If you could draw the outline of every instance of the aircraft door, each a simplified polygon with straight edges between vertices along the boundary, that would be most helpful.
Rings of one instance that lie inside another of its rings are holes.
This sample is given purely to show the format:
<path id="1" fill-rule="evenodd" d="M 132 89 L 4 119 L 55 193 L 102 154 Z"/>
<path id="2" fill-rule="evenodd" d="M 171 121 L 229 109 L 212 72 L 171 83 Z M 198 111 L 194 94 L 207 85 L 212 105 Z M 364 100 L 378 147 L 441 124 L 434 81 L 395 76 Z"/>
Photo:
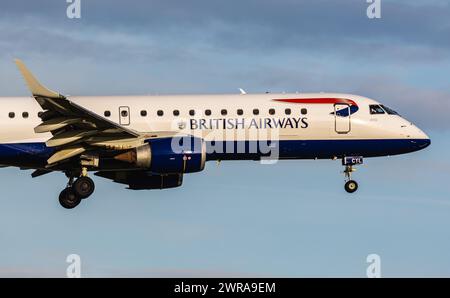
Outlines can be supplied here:
<path id="1" fill-rule="evenodd" d="M 125 126 L 130 125 L 130 108 L 126 106 L 121 106 L 123 107 L 119 107 L 119 121 L 120 125 L 124 125 Z"/>
<path id="2" fill-rule="evenodd" d="M 335 131 L 339 134 L 346 134 L 350 132 L 351 128 L 351 124 L 350 105 L 346 104 L 336 104 L 334 105 L 335 125 Z"/>

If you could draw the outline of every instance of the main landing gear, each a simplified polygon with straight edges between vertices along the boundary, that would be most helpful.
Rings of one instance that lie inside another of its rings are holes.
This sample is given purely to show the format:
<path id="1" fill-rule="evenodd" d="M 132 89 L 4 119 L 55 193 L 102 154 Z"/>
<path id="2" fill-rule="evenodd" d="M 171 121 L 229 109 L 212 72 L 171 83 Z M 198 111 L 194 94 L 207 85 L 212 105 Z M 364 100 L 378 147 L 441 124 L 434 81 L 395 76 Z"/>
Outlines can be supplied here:
<path id="1" fill-rule="evenodd" d="M 342 159 L 342 163 L 345 167 L 344 171 L 345 179 L 346 182 L 344 187 L 347 192 L 349 193 L 353 193 L 357 191 L 358 187 L 358 183 L 350 178 L 352 173 L 353 172 L 357 170 L 353 167 L 356 165 L 362 164 L 363 162 L 363 157 L 358 156 L 356 157 L 345 157 Z"/>
<path id="2" fill-rule="evenodd" d="M 73 174 L 67 173 L 69 177 L 69 181 L 66 188 L 60 193 L 59 197 L 59 201 L 62 206 L 67 209 L 72 209 L 80 204 L 81 200 L 85 199 L 92 195 L 95 189 L 95 185 L 92 179 L 87 176 L 87 171 L 83 168 L 82 174 L 79 178 L 74 181 L 74 177 Z"/>

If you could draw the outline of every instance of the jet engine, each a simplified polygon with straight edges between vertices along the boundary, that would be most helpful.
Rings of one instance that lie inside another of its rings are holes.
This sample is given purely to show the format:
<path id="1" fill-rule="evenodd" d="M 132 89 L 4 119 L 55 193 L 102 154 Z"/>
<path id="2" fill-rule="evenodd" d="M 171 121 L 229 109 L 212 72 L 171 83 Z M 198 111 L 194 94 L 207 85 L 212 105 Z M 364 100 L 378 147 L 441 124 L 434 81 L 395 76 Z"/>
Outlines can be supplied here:
<path id="1" fill-rule="evenodd" d="M 126 152 L 120 154 L 114 157 L 114 159 L 132 164 L 137 168 L 146 170 L 152 173 L 159 174 L 182 173 L 190 173 L 202 171 L 204 169 L 206 160 L 206 144 L 203 139 L 189 136 L 189 137 L 185 136 L 181 137 L 159 138 L 146 140 L 145 144 Z"/>

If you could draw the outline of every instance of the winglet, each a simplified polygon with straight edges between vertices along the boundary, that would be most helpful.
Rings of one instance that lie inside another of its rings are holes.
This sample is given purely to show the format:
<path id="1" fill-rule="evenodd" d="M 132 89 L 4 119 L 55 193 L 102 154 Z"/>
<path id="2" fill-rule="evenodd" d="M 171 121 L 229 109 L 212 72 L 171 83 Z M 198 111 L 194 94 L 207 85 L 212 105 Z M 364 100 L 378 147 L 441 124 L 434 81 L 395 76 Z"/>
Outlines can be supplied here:
<path id="1" fill-rule="evenodd" d="M 39 82 L 27 68 L 24 63 L 20 60 L 15 58 L 15 62 L 25 81 L 27 86 L 31 92 L 33 96 L 47 97 L 52 98 L 64 98 L 64 96 L 63 96 L 58 93 L 48 89 L 44 86 L 39 83 Z"/>

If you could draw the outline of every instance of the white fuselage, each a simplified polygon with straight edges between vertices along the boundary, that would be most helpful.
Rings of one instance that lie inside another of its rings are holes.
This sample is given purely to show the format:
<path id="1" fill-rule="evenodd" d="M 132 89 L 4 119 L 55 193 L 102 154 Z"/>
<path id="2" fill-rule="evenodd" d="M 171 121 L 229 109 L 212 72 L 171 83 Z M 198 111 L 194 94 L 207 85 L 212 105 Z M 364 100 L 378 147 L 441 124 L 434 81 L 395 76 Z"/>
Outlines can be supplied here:
<path id="1" fill-rule="evenodd" d="M 276 130 L 278 140 L 329 140 L 428 139 L 427 135 L 410 122 L 397 115 L 381 114 L 370 114 L 369 105 L 379 103 L 364 97 L 346 94 L 319 94 L 272 94 L 250 95 L 195 95 L 129 96 L 70 97 L 72 101 L 114 122 L 139 132 L 172 131 L 186 131 L 206 140 L 245 141 L 264 139 Z M 0 131 L 0 144 L 42 142 L 51 138 L 51 134 L 36 134 L 33 129 L 42 122 L 37 113 L 42 111 L 33 97 L 11 98 L 0 98 L 0 121 L 2 129 Z M 354 101 L 358 106 L 358 111 L 347 117 L 334 116 L 334 104 L 294 103 L 277 101 L 273 99 L 294 99 L 334 98 L 343 98 Z M 286 115 L 286 109 L 290 109 L 290 114 Z M 209 109 L 212 114 L 204 114 Z M 28 113 L 28 117 L 23 117 L 23 113 Z M 260 133 L 251 133 L 252 129 Z M 189 114 L 193 109 L 194 115 Z"/>
<path id="2" fill-rule="evenodd" d="M 351 156 L 373 157 L 403 154 L 420 150 L 431 144 L 428 136 L 417 127 L 394 112 L 387 113 L 388 109 L 375 101 L 364 97 L 346 94 L 318 94 L 213 95 L 115 96 L 93 97 L 71 97 L 70 100 L 81 107 L 142 136 L 144 142 L 153 138 L 171 138 L 175 135 L 193 136 L 203 141 L 205 150 L 202 156 L 202 164 L 209 160 L 258 160 L 262 158 L 273 159 L 333 159 Z M 0 165 L 26 168 L 45 169 L 58 148 L 49 145 L 48 140 L 53 136 L 49 133 L 35 133 L 34 128 L 42 123 L 39 114 L 43 112 L 35 99 L 31 97 L 22 98 L 0 98 L 0 124 Z M 100 167 L 91 170 L 119 170 L 129 168 L 129 164 L 118 164 L 109 160 L 106 154 L 104 161 L 100 155 Z M 159 160 L 166 158 L 169 163 L 172 159 L 169 152 Z M 371 113 L 374 107 L 380 113 Z M 166 168 L 164 163 L 160 169 Z"/>

